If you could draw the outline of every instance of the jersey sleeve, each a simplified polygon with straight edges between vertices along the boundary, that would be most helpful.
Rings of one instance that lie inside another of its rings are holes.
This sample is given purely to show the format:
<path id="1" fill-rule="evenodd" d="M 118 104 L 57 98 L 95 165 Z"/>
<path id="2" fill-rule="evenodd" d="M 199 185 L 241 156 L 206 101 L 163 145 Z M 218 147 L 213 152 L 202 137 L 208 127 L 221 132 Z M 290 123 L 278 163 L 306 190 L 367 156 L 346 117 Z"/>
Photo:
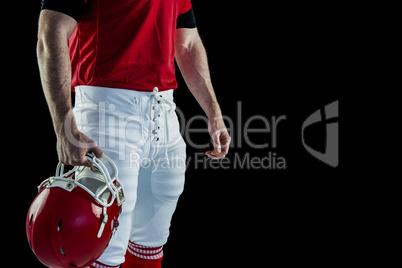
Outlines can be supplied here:
<path id="1" fill-rule="evenodd" d="M 196 22 L 193 9 L 192 6 L 188 11 L 184 13 L 179 15 L 177 19 L 177 24 L 176 28 L 196 28 Z"/>
<path id="2" fill-rule="evenodd" d="M 196 28 L 196 22 L 194 13 L 192 5 L 191 0 L 183 0 L 183 3 L 181 9 L 180 14 L 177 19 L 177 27 L 175 28 Z"/>
<path id="3" fill-rule="evenodd" d="M 188 12 L 192 7 L 192 5 L 191 0 L 183 0 L 183 3 L 179 14 L 182 14 Z"/>
<path id="4" fill-rule="evenodd" d="M 41 10 L 42 10 L 46 9 L 55 11 L 60 12 L 69 16 L 76 20 L 78 22 L 79 22 L 81 15 L 81 13 L 85 5 L 86 1 L 87 0 L 42 0 L 42 5 Z"/>

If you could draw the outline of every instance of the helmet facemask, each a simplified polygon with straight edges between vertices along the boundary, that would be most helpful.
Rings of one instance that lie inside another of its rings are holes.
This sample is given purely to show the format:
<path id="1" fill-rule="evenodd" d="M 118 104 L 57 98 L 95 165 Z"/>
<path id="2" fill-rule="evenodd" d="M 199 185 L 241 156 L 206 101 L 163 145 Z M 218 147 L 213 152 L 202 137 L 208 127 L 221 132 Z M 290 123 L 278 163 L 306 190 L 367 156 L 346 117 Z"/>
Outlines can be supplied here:
<path id="1" fill-rule="evenodd" d="M 98 234 L 98 238 L 102 235 L 104 226 L 107 222 L 108 218 L 107 212 L 107 208 L 113 204 L 115 200 L 119 206 L 123 203 L 125 199 L 123 186 L 118 179 L 118 169 L 112 160 L 104 154 L 103 158 L 110 169 L 107 168 L 105 164 L 93 154 L 87 154 L 87 159 L 93 163 L 93 167 L 76 166 L 64 174 L 64 164 L 60 163 L 57 166 L 55 176 L 47 179 L 38 186 L 39 191 L 44 188 L 58 187 L 70 192 L 76 187 L 80 187 L 93 197 L 103 208 L 102 222 Z"/>

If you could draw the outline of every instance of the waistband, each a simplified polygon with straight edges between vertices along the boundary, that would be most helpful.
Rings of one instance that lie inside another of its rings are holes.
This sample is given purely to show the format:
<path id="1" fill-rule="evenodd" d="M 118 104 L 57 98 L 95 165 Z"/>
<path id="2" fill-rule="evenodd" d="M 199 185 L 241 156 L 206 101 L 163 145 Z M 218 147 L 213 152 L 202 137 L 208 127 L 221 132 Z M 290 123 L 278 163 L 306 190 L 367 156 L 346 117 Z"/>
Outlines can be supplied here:
<path id="1" fill-rule="evenodd" d="M 85 85 L 81 86 L 76 86 L 75 89 L 76 94 L 83 94 L 83 93 L 93 101 L 99 102 L 100 101 L 113 101 L 124 102 L 125 100 L 130 102 L 136 99 L 149 99 L 157 94 L 159 96 L 169 101 L 173 102 L 173 94 L 174 90 L 172 89 L 160 91 L 155 87 L 152 92 L 144 91 L 138 91 L 126 89 L 95 86 L 88 86 Z"/>

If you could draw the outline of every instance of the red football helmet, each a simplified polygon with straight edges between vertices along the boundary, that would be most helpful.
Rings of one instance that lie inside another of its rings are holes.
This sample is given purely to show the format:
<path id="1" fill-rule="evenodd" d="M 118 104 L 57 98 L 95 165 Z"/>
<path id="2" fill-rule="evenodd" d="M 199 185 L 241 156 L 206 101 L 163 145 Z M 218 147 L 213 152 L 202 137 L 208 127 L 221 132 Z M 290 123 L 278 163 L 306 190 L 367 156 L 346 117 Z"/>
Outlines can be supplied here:
<path id="1" fill-rule="evenodd" d="M 39 192 L 29 209 L 26 222 L 26 229 L 29 245 L 39 260 L 44 264 L 53 268 L 59 268 L 86 267 L 97 259 L 105 250 L 118 225 L 118 218 L 121 212 L 121 206 L 124 200 L 124 191 L 122 185 L 117 177 L 118 171 L 112 160 L 106 156 L 102 157 L 103 162 L 90 153 L 86 156 L 93 164 L 92 168 L 78 166 L 65 173 L 63 164 L 59 163 L 56 170 L 56 175 L 45 180 L 38 186 Z M 114 174 L 110 174 L 106 165 L 112 170 Z"/>

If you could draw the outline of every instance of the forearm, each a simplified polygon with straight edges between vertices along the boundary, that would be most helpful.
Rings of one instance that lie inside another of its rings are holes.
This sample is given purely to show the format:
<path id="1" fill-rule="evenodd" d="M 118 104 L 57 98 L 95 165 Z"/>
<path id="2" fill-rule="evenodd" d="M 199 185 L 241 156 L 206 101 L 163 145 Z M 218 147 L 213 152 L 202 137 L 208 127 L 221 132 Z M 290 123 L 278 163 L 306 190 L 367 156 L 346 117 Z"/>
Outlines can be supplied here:
<path id="1" fill-rule="evenodd" d="M 63 129 L 64 120 L 72 109 L 70 88 L 71 86 L 71 74 L 70 67 L 66 62 L 69 53 L 62 50 L 50 50 L 44 47 L 46 46 L 38 42 L 37 53 L 41 80 L 44 93 L 50 112 L 53 122 L 56 134 L 60 134 Z M 69 64 L 69 57 L 68 62 Z"/>
<path id="2" fill-rule="evenodd" d="M 176 60 L 184 79 L 188 87 L 210 120 L 222 116 L 220 108 L 212 85 L 206 52 L 197 32 L 191 42 L 181 43 L 180 42 L 176 44 Z"/>
<path id="3" fill-rule="evenodd" d="M 43 91 L 46 99 L 53 122 L 54 128 L 57 135 L 61 135 L 64 130 L 64 122 L 67 116 L 71 115 L 72 111 L 71 94 L 71 68 L 69 52 L 67 42 L 68 36 L 59 35 L 51 29 L 52 25 L 50 23 L 42 24 L 42 28 L 39 33 L 37 47 L 37 55 Z M 74 121 L 72 126 L 75 126 Z"/>

